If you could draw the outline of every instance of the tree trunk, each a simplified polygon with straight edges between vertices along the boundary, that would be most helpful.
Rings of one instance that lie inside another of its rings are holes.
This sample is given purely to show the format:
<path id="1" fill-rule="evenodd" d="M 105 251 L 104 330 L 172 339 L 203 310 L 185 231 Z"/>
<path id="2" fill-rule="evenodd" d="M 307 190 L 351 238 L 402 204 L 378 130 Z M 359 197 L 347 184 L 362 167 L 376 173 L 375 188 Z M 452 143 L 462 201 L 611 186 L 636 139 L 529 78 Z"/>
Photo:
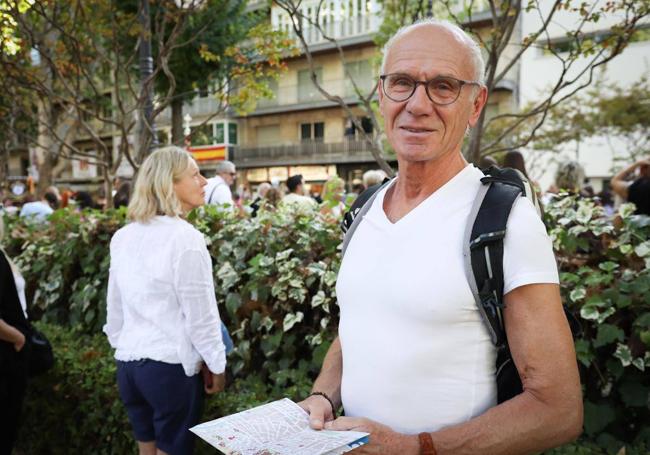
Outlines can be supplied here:
<path id="1" fill-rule="evenodd" d="M 171 134 L 172 135 L 171 140 L 172 144 L 179 146 L 184 146 L 183 118 L 183 102 L 182 98 L 174 98 L 171 103 L 171 125 L 172 129 Z"/>
<path id="2" fill-rule="evenodd" d="M 34 164 L 38 172 L 38 180 L 36 188 L 37 195 L 39 198 L 52 183 L 52 172 L 53 168 L 52 149 L 54 146 L 51 135 L 47 125 L 51 125 L 50 105 L 47 101 L 38 100 L 38 138 L 34 156 L 36 160 Z"/>
<path id="3" fill-rule="evenodd" d="M 474 164 L 478 164 L 481 158 L 481 144 L 482 134 L 484 129 L 486 108 L 484 108 L 481 113 L 476 125 L 470 130 L 470 139 L 468 149 L 466 156 L 467 160 Z"/>

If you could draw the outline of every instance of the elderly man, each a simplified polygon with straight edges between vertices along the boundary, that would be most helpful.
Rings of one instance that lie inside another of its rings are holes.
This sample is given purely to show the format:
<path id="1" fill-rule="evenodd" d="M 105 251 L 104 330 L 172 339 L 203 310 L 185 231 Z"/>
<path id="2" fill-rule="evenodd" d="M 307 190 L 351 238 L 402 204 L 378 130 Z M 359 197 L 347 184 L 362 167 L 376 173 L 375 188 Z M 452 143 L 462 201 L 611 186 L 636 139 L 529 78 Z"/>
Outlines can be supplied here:
<path id="1" fill-rule="evenodd" d="M 215 171 L 215 176 L 209 179 L 205 189 L 205 200 L 206 204 L 212 204 L 219 205 L 228 204 L 232 206 L 234 204 L 230 187 L 231 187 L 235 180 L 236 176 L 236 169 L 234 163 L 225 159 L 217 164 Z"/>
<path id="2" fill-rule="evenodd" d="M 353 453 L 412 454 L 517 454 L 538 451 L 570 441 L 580 433 L 582 424 L 582 398 L 571 332 L 561 306 L 557 271 L 549 238 L 529 199 L 519 198 L 513 206 L 504 243 L 505 325 L 512 355 L 523 384 L 523 393 L 497 406 L 494 347 L 478 311 L 464 270 L 463 251 L 464 232 L 483 174 L 464 160 L 460 150 L 466 130 L 476 124 L 488 96 L 482 78 L 484 65 L 478 45 L 458 27 L 445 22 L 426 21 L 401 29 L 386 45 L 378 94 L 387 136 L 396 153 L 399 169 L 398 178 L 379 192 L 350 242 L 338 276 L 337 293 L 340 309 L 339 337 L 333 342 L 312 390 L 313 394 L 299 404 L 309 413 L 312 428 L 369 431 L 371 442 Z M 334 409 L 342 404 L 346 416 L 334 418 Z"/>

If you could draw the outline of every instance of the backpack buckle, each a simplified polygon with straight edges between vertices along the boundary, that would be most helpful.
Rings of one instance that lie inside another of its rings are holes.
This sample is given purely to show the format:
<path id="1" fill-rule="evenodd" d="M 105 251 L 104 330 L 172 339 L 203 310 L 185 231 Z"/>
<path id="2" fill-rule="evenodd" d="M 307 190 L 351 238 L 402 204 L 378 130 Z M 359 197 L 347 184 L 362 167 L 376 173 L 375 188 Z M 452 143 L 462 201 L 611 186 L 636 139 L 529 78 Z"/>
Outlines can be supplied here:
<path id="1" fill-rule="evenodd" d="M 496 231 L 492 232 L 484 233 L 480 235 L 470 242 L 470 251 L 481 247 L 487 244 L 502 240 L 505 236 L 507 230 L 502 230 L 500 231 Z"/>

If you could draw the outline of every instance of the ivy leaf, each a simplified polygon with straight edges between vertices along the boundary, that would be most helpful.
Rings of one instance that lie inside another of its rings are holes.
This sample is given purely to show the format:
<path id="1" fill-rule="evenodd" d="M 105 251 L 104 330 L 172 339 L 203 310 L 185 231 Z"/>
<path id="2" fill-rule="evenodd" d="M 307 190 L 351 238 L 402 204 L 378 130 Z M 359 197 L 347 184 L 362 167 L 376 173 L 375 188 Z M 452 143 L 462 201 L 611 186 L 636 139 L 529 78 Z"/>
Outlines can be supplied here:
<path id="1" fill-rule="evenodd" d="M 301 312 L 297 312 L 295 313 L 290 313 L 286 314 L 283 323 L 283 331 L 286 332 L 290 330 L 294 325 L 302 321 L 305 315 Z"/>
<path id="2" fill-rule="evenodd" d="M 603 324 L 598 327 L 598 331 L 596 339 L 594 342 L 594 347 L 598 348 L 606 345 L 616 341 L 622 342 L 624 339 L 624 332 L 619 328 L 613 325 L 609 324 Z"/>
<path id="3" fill-rule="evenodd" d="M 580 311 L 580 315 L 583 319 L 588 320 L 596 320 L 599 318 L 600 314 L 597 307 L 589 305 L 586 305 L 582 307 Z"/>
<path id="4" fill-rule="evenodd" d="M 616 419 L 616 414 L 614 408 L 608 404 L 595 404 L 587 400 L 584 405 L 584 424 L 586 435 L 593 435 L 601 432 L 606 427 Z"/>
<path id="5" fill-rule="evenodd" d="M 321 290 L 319 290 L 312 298 L 311 303 L 311 307 L 314 308 L 319 306 L 325 303 L 326 298 L 325 293 Z"/>
<path id="6" fill-rule="evenodd" d="M 619 264 L 616 263 L 611 261 L 607 261 L 599 264 L 599 268 L 607 272 L 611 272 L 619 267 Z"/>
<path id="7" fill-rule="evenodd" d="M 636 255 L 643 258 L 649 256 L 650 256 L 650 240 L 648 240 L 638 245 L 634 250 Z"/>
<path id="8" fill-rule="evenodd" d="M 597 320 L 599 324 L 602 324 L 607 318 L 615 313 L 615 309 L 610 307 L 598 316 Z"/>
<path id="9" fill-rule="evenodd" d="M 578 287 L 571 291 L 571 292 L 569 296 L 570 298 L 573 302 L 577 302 L 582 299 L 586 296 L 586 291 L 584 287 Z"/>
<path id="10" fill-rule="evenodd" d="M 643 372 L 645 370 L 645 366 L 644 359 L 639 357 L 640 358 L 636 358 L 632 361 L 632 365 L 636 367 L 638 369 Z"/>
<path id="11" fill-rule="evenodd" d="M 633 359 L 632 354 L 630 348 L 626 345 L 619 343 L 617 346 L 616 352 L 614 353 L 614 357 L 618 358 L 621 362 L 624 367 L 631 365 Z"/>
<path id="12" fill-rule="evenodd" d="M 578 360 L 586 367 L 589 367 L 594 358 L 594 355 L 590 348 L 590 344 L 589 341 L 582 339 L 578 339 L 575 343 L 575 347 Z"/>

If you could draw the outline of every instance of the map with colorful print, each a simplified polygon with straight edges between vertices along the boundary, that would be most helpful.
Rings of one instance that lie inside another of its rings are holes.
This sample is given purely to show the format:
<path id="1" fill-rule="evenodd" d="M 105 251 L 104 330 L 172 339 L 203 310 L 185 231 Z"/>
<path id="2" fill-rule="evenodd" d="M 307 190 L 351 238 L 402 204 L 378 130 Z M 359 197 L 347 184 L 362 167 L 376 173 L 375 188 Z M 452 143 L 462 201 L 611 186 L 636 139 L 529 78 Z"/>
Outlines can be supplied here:
<path id="1" fill-rule="evenodd" d="M 368 442 L 368 433 L 349 431 L 317 431 L 310 428 L 308 414 L 294 402 L 286 398 L 248 410 L 201 424 L 189 429 L 193 432 L 226 455 L 336 455 L 344 453 Z"/>

